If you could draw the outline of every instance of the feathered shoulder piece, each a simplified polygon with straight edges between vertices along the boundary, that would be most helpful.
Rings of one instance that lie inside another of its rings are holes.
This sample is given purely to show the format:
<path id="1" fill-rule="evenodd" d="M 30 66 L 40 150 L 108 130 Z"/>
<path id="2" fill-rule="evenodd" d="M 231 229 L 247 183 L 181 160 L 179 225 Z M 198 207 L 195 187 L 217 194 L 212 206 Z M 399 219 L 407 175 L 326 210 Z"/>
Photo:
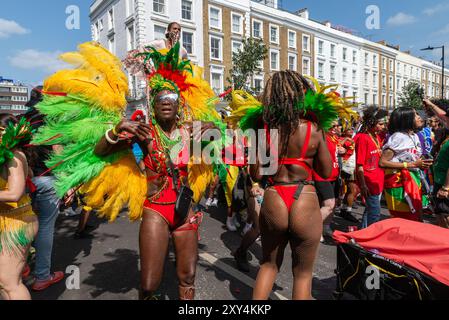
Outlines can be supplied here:
<path id="1" fill-rule="evenodd" d="M 143 58 L 143 64 L 145 73 L 147 76 L 148 83 L 151 89 L 156 91 L 160 91 L 165 89 L 173 91 L 179 94 L 189 89 L 193 86 L 187 82 L 187 73 L 193 74 L 193 68 L 190 60 L 180 60 L 179 54 L 180 46 L 179 41 L 173 48 L 166 53 L 159 51 L 152 47 L 146 47 L 144 52 L 136 53 L 135 58 Z"/>
<path id="2" fill-rule="evenodd" d="M 324 105 L 317 109 L 329 108 L 333 109 L 337 113 L 337 117 L 342 120 L 343 129 L 351 125 L 351 123 L 358 119 L 359 115 L 353 108 L 357 106 L 357 103 L 353 103 L 354 97 L 342 97 L 337 91 L 338 85 L 321 86 L 315 78 L 311 77 L 307 77 L 314 84 L 316 93 L 312 94 L 312 93 L 306 94 L 306 99 L 309 99 L 308 104 L 315 100 L 315 103 L 319 103 L 324 101 Z M 336 119 L 333 115 L 334 111 L 331 111 L 331 115 L 328 110 L 324 110 L 321 116 L 321 121 L 326 123 L 324 126 L 319 124 L 326 132 L 330 127 L 331 123 Z M 327 119 L 331 116 L 331 120 Z M 317 97 L 312 97 L 314 95 Z"/>
<path id="3" fill-rule="evenodd" d="M 228 108 L 231 114 L 227 117 L 227 121 L 235 126 L 237 126 L 244 131 L 248 129 L 255 129 L 257 126 L 257 124 L 263 115 L 263 104 L 247 92 L 242 90 L 236 90 L 232 92 L 232 99 L 230 103 Z"/>
<path id="4" fill-rule="evenodd" d="M 0 150 L 0 166 L 3 165 L 14 157 L 13 149 L 23 142 L 30 141 L 32 137 L 32 133 L 30 124 L 25 118 L 21 118 L 18 124 L 9 123 L 5 129 L 4 127 L 4 132 L 1 137 Z"/>
<path id="5" fill-rule="evenodd" d="M 322 93 L 318 92 L 313 92 L 312 90 L 308 90 L 305 95 L 304 99 L 299 101 L 296 106 L 301 113 L 301 118 L 309 120 L 313 122 L 317 123 L 318 127 L 325 131 L 327 131 L 331 128 L 332 122 L 338 118 L 338 114 L 328 96 Z"/>

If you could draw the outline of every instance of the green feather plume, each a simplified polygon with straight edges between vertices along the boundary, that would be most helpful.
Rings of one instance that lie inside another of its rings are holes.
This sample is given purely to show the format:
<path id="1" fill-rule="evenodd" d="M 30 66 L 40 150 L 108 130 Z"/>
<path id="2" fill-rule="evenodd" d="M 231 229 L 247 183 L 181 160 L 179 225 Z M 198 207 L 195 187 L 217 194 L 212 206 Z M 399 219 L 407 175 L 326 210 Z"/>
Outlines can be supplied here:
<path id="1" fill-rule="evenodd" d="M 94 154 L 95 146 L 103 136 L 105 132 L 121 120 L 121 115 L 117 113 L 106 112 L 99 108 L 94 108 L 85 98 L 75 95 L 69 95 L 65 97 L 53 96 L 44 96 L 44 100 L 35 107 L 45 116 L 45 125 L 41 127 L 35 135 L 32 143 L 36 145 L 64 145 L 63 151 L 58 154 L 54 152 L 46 163 L 57 179 L 55 187 L 58 195 L 62 197 L 71 189 L 89 181 L 99 175 L 105 166 L 118 160 L 129 151 L 115 154 L 105 157 L 99 157 Z"/>
<path id="2" fill-rule="evenodd" d="M 310 90 L 306 92 L 304 99 L 298 102 L 296 106 L 297 108 L 302 114 L 301 116 L 306 119 L 317 123 L 319 127 L 325 131 L 327 131 L 332 127 L 332 122 L 338 119 L 338 114 L 331 102 L 327 96 L 321 93 L 316 93 Z"/>
<path id="3" fill-rule="evenodd" d="M 26 120 L 25 118 L 21 118 L 18 124 L 9 123 L 1 139 L 0 148 L 0 166 L 3 165 L 14 157 L 13 149 L 21 143 L 26 141 L 30 141 L 32 137 L 32 133 L 30 124 Z"/>

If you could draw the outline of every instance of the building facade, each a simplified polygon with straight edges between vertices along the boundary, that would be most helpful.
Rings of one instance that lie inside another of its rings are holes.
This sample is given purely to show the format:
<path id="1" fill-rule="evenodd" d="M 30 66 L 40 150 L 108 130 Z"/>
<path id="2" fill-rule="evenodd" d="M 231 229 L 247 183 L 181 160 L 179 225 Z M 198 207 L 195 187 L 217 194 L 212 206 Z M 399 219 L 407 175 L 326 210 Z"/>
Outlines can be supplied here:
<path id="1" fill-rule="evenodd" d="M 10 79 L 5 79 L 0 76 L 0 112 L 5 113 L 10 113 L 14 115 L 24 114 L 28 109 L 25 105 L 28 100 L 28 87 L 21 84 Z"/>
<path id="2" fill-rule="evenodd" d="M 444 97 L 449 98 L 449 70 L 446 70 L 446 79 L 442 79 L 441 67 L 422 59 L 417 58 L 383 41 L 377 43 L 355 36 L 328 22 L 318 22 L 310 19 L 307 9 L 291 12 L 280 9 L 278 0 L 96 0 L 91 7 L 92 37 L 122 59 L 130 49 L 144 45 L 154 39 L 163 38 L 167 25 L 173 21 L 180 22 L 183 29 L 181 42 L 188 52 L 191 60 L 204 68 L 204 76 L 209 82 L 216 93 L 222 93 L 229 84 L 228 80 L 232 62 L 233 53 L 242 48 L 242 39 L 250 37 L 262 39 L 268 48 L 268 58 L 260 63 L 260 71 L 251 78 L 252 87 L 262 90 L 269 76 L 276 71 L 289 69 L 313 76 L 321 83 L 339 85 L 339 91 L 342 96 L 351 97 L 361 105 L 378 105 L 390 110 L 398 106 L 400 93 L 403 87 L 411 81 L 417 81 L 422 85 L 428 97 L 441 97 L 441 81 L 445 81 Z M 130 76 L 131 101 L 137 101 L 144 96 L 144 85 Z"/>

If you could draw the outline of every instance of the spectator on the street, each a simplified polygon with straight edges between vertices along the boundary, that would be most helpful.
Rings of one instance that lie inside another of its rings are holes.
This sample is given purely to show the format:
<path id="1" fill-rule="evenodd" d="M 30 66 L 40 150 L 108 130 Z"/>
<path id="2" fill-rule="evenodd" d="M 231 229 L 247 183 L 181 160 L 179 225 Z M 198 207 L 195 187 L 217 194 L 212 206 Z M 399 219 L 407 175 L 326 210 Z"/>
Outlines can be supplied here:
<path id="1" fill-rule="evenodd" d="M 59 150 L 57 146 L 52 147 L 46 146 L 31 146 L 26 149 L 26 152 L 29 156 L 30 167 L 33 173 L 32 181 L 36 188 L 32 196 L 33 202 L 33 207 L 38 217 L 39 223 L 39 230 L 34 242 L 34 246 L 36 250 L 34 273 L 35 281 L 32 286 L 33 291 L 41 291 L 64 279 L 64 273 L 60 271 L 51 272 L 55 224 L 60 211 L 59 212 L 60 199 L 57 195 L 54 186 L 56 179 L 44 162 L 48 159 L 51 152 Z M 36 130 L 43 125 L 43 117 L 35 107 L 42 99 L 41 91 L 43 87 L 37 87 L 32 90 L 30 101 L 27 104 L 29 111 L 23 116 L 31 123 L 33 130 Z"/>
<path id="2" fill-rule="evenodd" d="M 343 183 L 342 192 L 342 203 L 339 215 L 345 219 L 349 221 L 358 223 L 358 221 L 352 214 L 352 208 L 356 197 L 359 192 L 356 182 L 355 175 L 355 168 L 356 158 L 354 136 L 354 131 L 353 127 L 349 127 L 344 130 L 342 138 L 341 143 L 346 152 L 342 157 L 342 163 L 341 178 Z"/>
<path id="3" fill-rule="evenodd" d="M 172 22 L 167 26 L 167 31 L 165 35 L 165 39 L 158 39 L 154 40 L 147 45 L 151 46 L 158 50 L 165 49 L 169 50 L 175 46 L 180 40 L 182 28 L 178 22 Z M 186 49 L 181 45 L 179 54 L 181 59 L 188 59 L 188 54 Z"/>
<path id="4" fill-rule="evenodd" d="M 446 139 L 442 144 L 440 151 L 433 167 L 434 181 L 435 182 L 433 191 L 434 195 L 435 207 L 435 213 L 438 219 L 438 225 L 445 228 L 449 228 L 449 139 Z"/>
<path id="5" fill-rule="evenodd" d="M 340 173 L 340 168 L 338 158 L 339 155 L 344 155 L 347 150 L 340 145 L 341 126 L 338 121 L 334 121 L 330 130 L 326 135 L 326 142 L 332 161 L 332 166 L 331 164 L 332 171 L 331 175 L 325 179 L 318 175 L 320 174 L 314 172 L 314 179 L 317 192 L 321 206 L 321 212 L 323 223 L 323 234 L 321 238 L 321 242 L 325 242 L 325 237 L 331 237 L 332 231 L 330 226 L 336 205 L 336 199 L 339 198 L 339 183 L 338 181 Z"/>
<path id="6" fill-rule="evenodd" d="M 356 152 L 356 173 L 357 183 L 365 202 L 365 209 L 362 221 L 362 228 L 365 228 L 374 223 L 380 220 L 380 214 L 381 208 L 380 203 L 384 182 L 384 171 L 379 166 L 379 162 L 382 150 L 382 141 L 380 134 L 385 131 L 387 112 L 376 107 L 370 107 L 365 110 L 363 118 L 363 127 L 361 132 L 355 136 Z"/>
<path id="7" fill-rule="evenodd" d="M 247 222 L 251 220 L 251 223 L 245 226 L 243 237 L 239 247 L 234 253 L 234 257 L 236 261 L 237 267 L 240 271 L 249 272 L 249 265 L 247 256 L 249 248 L 257 239 L 260 234 L 260 228 L 259 224 L 260 212 L 263 201 L 264 193 L 265 192 L 262 185 L 252 180 L 247 168 L 245 168 L 245 196 L 247 204 L 247 213 L 248 217 Z"/>
<path id="8" fill-rule="evenodd" d="M 30 293 L 22 281 L 22 272 L 25 268 L 28 252 L 32 241 L 38 230 L 38 222 L 31 205 L 31 200 L 26 193 L 26 182 L 28 174 L 28 166 L 27 159 L 22 150 L 24 143 L 29 143 L 16 135 L 12 137 L 13 133 L 8 130 L 8 126 L 18 124 L 14 116 L 7 114 L 0 114 L 0 141 L 4 138 L 4 134 L 9 131 L 9 138 L 15 139 L 9 143 L 18 143 L 13 149 L 9 149 L 7 145 L 1 146 L 4 157 L 1 163 L 0 188 L 0 293 L 4 300 L 31 300 Z M 10 152 L 10 156 L 4 156 Z"/>
<path id="9" fill-rule="evenodd" d="M 422 211 L 423 207 L 421 171 L 419 170 L 428 169 L 432 164 L 432 160 L 423 158 L 422 151 L 419 139 L 415 132 L 419 123 L 419 116 L 413 108 L 402 107 L 394 110 L 391 116 L 388 129 L 390 135 L 387 141 L 383 147 L 383 151 L 379 166 L 386 169 L 385 176 L 385 196 L 389 211 L 392 216 L 416 221 L 421 221 Z"/>

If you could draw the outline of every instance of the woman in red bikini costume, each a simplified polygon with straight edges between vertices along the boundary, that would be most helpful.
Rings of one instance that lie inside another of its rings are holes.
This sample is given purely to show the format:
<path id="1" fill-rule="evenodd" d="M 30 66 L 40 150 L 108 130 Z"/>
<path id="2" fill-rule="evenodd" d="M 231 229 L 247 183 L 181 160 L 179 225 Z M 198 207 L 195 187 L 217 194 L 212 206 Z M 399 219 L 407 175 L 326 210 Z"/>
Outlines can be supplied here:
<path id="1" fill-rule="evenodd" d="M 324 178 L 331 174 L 331 158 L 327 148 L 323 128 L 338 116 L 333 108 L 314 108 L 317 104 L 310 106 L 306 96 L 312 97 L 316 95 L 307 80 L 297 72 L 283 71 L 275 73 L 267 83 L 262 98 L 265 129 L 278 129 L 278 137 L 269 139 L 271 146 L 278 145 L 278 159 L 279 169 L 275 175 L 268 177 L 269 185 L 266 191 L 260 217 L 263 257 L 252 296 L 256 300 L 263 300 L 268 298 L 283 261 L 285 247 L 289 242 L 292 250 L 292 267 L 294 279 L 293 290 L 293 299 L 311 300 L 312 274 L 315 259 L 322 231 L 322 222 L 319 203 L 311 176 L 314 171 Z M 254 180 L 262 180 L 263 170 L 257 163 L 250 168 Z"/>
<path id="2" fill-rule="evenodd" d="M 175 53 L 179 50 L 179 44 L 164 56 L 153 49 L 146 60 L 152 59 L 157 69 L 146 69 L 150 90 L 149 104 L 151 121 L 146 123 L 123 120 L 113 129 L 108 131 L 97 145 L 95 152 L 98 156 L 106 156 L 130 147 L 137 142 L 144 153 L 145 172 L 147 179 L 148 192 L 144 207 L 139 239 L 141 267 L 141 281 L 140 300 L 157 300 L 155 293 L 161 283 L 170 236 L 173 240 L 176 256 L 176 266 L 179 283 L 179 299 L 184 300 L 193 300 L 195 292 L 194 282 L 198 257 L 198 228 L 201 218 L 200 214 L 195 214 L 191 205 L 185 204 L 185 216 L 175 209 L 177 199 L 180 195 L 183 186 L 189 188 L 188 170 L 193 138 L 198 140 L 205 130 L 215 127 L 212 123 L 201 122 L 201 128 L 194 138 L 192 120 L 185 117 L 190 112 L 182 94 L 186 90 L 198 90 L 199 82 L 195 87 L 187 83 L 185 70 L 190 70 L 190 63 L 179 60 Z M 134 137 L 128 139 L 122 137 L 130 134 Z"/>

